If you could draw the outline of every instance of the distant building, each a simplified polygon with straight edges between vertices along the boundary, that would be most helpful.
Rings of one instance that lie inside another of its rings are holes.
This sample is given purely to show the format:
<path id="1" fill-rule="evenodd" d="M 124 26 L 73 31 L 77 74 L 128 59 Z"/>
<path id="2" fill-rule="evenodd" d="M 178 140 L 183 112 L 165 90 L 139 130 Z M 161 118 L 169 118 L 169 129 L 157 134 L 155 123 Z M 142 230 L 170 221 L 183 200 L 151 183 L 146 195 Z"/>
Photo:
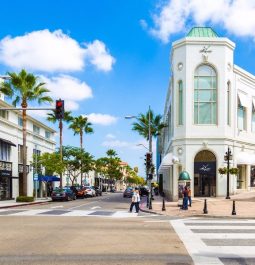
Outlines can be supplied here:
<path id="1" fill-rule="evenodd" d="M 251 74 L 234 64 L 234 55 L 235 43 L 224 37 L 220 37 L 210 28 L 193 28 L 185 38 L 173 42 L 171 54 L 171 78 L 165 103 L 164 116 L 164 121 L 168 126 L 163 130 L 163 134 L 159 137 L 158 148 L 159 160 L 158 175 L 163 185 L 163 189 L 168 198 L 175 201 L 178 199 L 178 180 L 180 173 L 184 170 L 189 173 L 191 178 L 190 183 L 193 196 L 226 196 L 227 182 L 227 177 L 218 173 L 218 168 L 227 166 L 224 156 L 229 147 L 233 155 L 231 162 L 231 167 L 238 167 L 239 175 L 230 175 L 230 194 L 250 189 L 255 187 L 255 77 Z"/>
<path id="2" fill-rule="evenodd" d="M 19 190 L 22 189 L 23 159 L 23 154 L 22 152 L 23 148 L 22 123 L 23 123 L 21 111 L 15 110 L 0 110 L 0 124 L 1 122 L 0 131 L 0 200 L 6 200 L 16 198 L 19 194 Z M 37 153 L 39 155 L 45 152 L 54 152 L 56 143 L 54 139 L 56 131 L 30 116 L 27 116 L 27 168 L 26 168 L 28 175 L 27 187 L 28 195 L 31 196 L 35 195 L 35 183 L 33 179 L 34 174 L 36 173 L 32 167 L 33 155 Z M 43 182 L 37 181 L 38 196 L 46 195 L 47 188 Z M 3 95 L 0 95 L 0 108 L 14 107 L 4 101 Z"/>

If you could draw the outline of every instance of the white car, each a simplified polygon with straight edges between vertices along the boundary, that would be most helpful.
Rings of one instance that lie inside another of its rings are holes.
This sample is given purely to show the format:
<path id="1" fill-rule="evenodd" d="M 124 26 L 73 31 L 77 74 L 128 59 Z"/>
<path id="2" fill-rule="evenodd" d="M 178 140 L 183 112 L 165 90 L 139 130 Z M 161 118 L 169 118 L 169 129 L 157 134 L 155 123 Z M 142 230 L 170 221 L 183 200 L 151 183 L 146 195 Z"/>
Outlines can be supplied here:
<path id="1" fill-rule="evenodd" d="M 85 186 L 84 188 L 86 189 L 86 196 L 95 197 L 96 196 L 96 192 L 93 187 L 89 186 Z"/>

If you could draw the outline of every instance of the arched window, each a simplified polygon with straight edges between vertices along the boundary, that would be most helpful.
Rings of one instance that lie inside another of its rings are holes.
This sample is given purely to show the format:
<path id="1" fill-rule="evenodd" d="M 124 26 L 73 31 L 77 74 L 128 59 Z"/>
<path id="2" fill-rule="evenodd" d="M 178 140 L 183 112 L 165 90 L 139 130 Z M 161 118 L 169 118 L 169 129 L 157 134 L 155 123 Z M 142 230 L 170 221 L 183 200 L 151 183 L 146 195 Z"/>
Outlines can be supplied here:
<path id="1" fill-rule="evenodd" d="M 178 125 L 183 125 L 183 82 L 180 80 L 178 83 Z"/>
<path id="2" fill-rule="evenodd" d="M 194 79 L 194 124 L 217 124 L 217 78 L 215 70 L 211 66 L 207 65 L 201 65 L 196 69 Z"/>
<path id="3" fill-rule="evenodd" d="M 229 125 L 230 127 L 231 123 L 231 100 L 230 102 L 231 96 L 231 84 L 229 80 L 227 83 L 227 125 Z"/>

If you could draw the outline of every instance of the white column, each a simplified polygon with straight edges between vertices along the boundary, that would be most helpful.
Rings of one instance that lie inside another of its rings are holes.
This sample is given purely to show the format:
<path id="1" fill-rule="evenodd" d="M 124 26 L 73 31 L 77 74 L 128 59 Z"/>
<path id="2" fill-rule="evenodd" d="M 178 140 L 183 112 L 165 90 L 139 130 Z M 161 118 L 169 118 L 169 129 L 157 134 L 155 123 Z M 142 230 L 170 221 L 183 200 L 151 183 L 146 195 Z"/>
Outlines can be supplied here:
<path id="1" fill-rule="evenodd" d="M 246 190 L 250 190 L 250 180 L 251 180 L 250 176 L 251 170 L 251 166 L 250 165 L 246 165 L 246 176 L 245 174 L 246 178 L 246 188 L 245 186 Z"/>

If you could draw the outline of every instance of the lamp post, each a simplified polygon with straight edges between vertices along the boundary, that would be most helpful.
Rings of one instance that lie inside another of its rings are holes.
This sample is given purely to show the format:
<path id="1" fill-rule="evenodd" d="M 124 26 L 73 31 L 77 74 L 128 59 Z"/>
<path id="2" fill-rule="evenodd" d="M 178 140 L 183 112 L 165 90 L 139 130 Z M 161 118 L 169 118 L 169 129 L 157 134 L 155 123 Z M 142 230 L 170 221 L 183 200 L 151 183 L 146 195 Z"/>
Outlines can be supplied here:
<path id="1" fill-rule="evenodd" d="M 230 160 L 232 160 L 232 156 L 230 148 L 228 146 L 228 150 L 229 151 L 225 152 L 224 160 L 227 161 L 227 190 L 226 199 L 230 199 L 229 192 L 229 174 Z"/>
<path id="2" fill-rule="evenodd" d="M 144 146 L 147 150 L 149 150 L 149 154 L 150 152 L 152 157 L 152 146 L 151 123 L 151 112 L 150 107 L 149 105 L 149 110 L 148 115 L 149 113 L 148 120 L 148 125 L 143 122 L 139 120 L 139 122 L 146 126 L 148 126 L 148 133 L 149 149 L 147 148 Z M 152 209 L 151 202 L 152 197 L 151 182 L 151 178 L 152 172 L 151 174 L 150 170 L 147 170 L 147 181 L 149 188 L 149 209 Z M 130 116 L 125 116 L 125 119 L 129 119 L 136 118 L 137 120 L 137 116 L 133 116 L 129 115 Z M 144 144 L 140 144 L 138 145 L 142 145 Z"/>

